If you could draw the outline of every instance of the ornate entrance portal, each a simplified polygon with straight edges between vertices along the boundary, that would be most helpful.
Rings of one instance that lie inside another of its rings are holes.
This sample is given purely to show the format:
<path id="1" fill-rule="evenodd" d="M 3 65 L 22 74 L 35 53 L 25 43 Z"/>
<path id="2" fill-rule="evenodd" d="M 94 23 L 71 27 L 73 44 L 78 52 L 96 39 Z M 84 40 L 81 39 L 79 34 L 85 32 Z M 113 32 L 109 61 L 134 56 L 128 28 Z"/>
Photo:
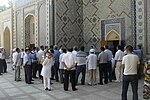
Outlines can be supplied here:
<path id="1" fill-rule="evenodd" d="M 120 34 L 116 31 L 115 30 L 111 30 L 110 33 L 109 31 L 105 38 L 106 42 L 105 46 L 106 44 L 110 47 L 108 48 L 113 52 L 113 56 L 115 54 L 117 50 L 117 46 L 120 45 L 121 45 L 121 38 Z"/>
<path id="2" fill-rule="evenodd" d="M 25 19 L 25 47 L 31 47 L 35 46 L 35 23 L 34 16 L 32 15 L 28 15 Z"/>

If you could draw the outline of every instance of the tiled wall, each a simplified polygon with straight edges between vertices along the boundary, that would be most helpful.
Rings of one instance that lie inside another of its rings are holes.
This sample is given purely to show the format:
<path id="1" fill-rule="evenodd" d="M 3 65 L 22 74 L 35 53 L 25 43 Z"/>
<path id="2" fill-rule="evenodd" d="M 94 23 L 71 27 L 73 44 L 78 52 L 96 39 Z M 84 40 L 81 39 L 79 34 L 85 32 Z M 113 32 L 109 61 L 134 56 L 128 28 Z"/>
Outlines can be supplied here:
<path id="1" fill-rule="evenodd" d="M 107 33 L 105 32 L 109 31 L 110 28 L 115 30 L 116 31 L 123 37 L 121 38 L 126 38 L 126 43 L 132 43 L 128 41 L 130 41 L 132 37 L 131 28 L 131 1 L 129 0 L 83 0 L 83 22 L 84 28 L 83 26 L 84 38 L 84 45 L 85 45 L 87 50 L 89 49 L 92 44 L 97 50 L 100 48 L 100 41 L 105 38 L 105 37 Z M 105 28 L 105 27 L 109 27 L 109 28 Z"/>
<path id="2" fill-rule="evenodd" d="M 75 45 L 79 47 L 83 45 L 83 23 L 82 25 L 83 19 L 82 21 L 83 13 L 83 4 L 82 0 L 56 0 L 56 22 L 55 20 L 56 24 L 56 30 L 55 39 L 55 43 L 59 45 L 63 45 L 65 47 L 73 47 Z"/>
<path id="3" fill-rule="evenodd" d="M 137 36 L 137 44 L 141 44 L 144 43 L 144 33 L 145 35 L 144 26 L 144 13 L 145 15 L 144 10 L 144 0 L 136 0 L 136 28 L 137 32 L 136 30 Z"/>

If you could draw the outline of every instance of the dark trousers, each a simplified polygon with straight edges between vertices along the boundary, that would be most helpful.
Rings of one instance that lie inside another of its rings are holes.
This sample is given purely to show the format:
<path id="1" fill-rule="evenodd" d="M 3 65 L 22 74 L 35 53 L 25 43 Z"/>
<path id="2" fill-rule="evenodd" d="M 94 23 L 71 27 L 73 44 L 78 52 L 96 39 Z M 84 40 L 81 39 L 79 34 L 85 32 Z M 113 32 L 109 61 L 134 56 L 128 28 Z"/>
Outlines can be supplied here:
<path id="1" fill-rule="evenodd" d="M 32 80 L 32 75 L 33 69 L 33 65 L 31 65 L 30 68 L 30 77 L 31 75 L 30 80 Z"/>
<path id="2" fill-rule="evenodd" d="M 72 90 L 73 90 L 77 89 L 75 87 L 75 70 L 67 71 L 66 69 L 64 72 L 64 90 L 68 90 L 69 84 L 69 79 L 70 77 L 70 81 L 72 85 Z"/>
<path id="3" fill-rule="evenodd" d="M 1 58 L 0 60 L 0 75 L 2 73 L 3 69 L 3 62 Z"/>
<path id="4" fill-rule="evenodd" d="M 31 65 L 26 65 L 24 66 L 25 76 L 25 82 L 27 83 L 31 83 Z"/>
<path id="5" fill-rule="evenodd" d="M 1 59 L 2 61 L 2 66 L 1 64 L 2 68 L 2 73 L 5 72 L 3 73 L 7 72 L 7 67 L 6 60 L 5 59 Z"/>
<path id="6" fill-rule="evenodd" d="M 76 69 L 76 74 L 75 81 L 77 85 L 78 82 L 78 78 L 80 74 L 81 73 L 82 73 L 81 84 L 84 85 L 85 83 L 85 79 L 86 69 L 86 65 L 78 65 Z"/>
<path id="7" fill-rule="evenodd" d="M 41 65 L 43 64 L 38 64 L 38 73 L 39 71 L 38 75 L 39 73 L 39 78 L 42 79 L 41 72 L 43 66 Z"/>
<path id="8" fill-rule="evenodd" d="M 107 67 L 107 63 L 102 63 L 104 64 L 99 64 L 99 79 L 100 77 L 99 81 L 102 85 L 103 83 L 103 75 L 104 77 L 104 83 L 107 84 L 108 82 L 108 74 Z"/>
<path id="9" fill-rule="evenodd" d="M 132 100 L 138 100 L 138 76 L 136 75 L 123 75 L 123 79 L 122 92 L 122 100 L 127 100 L 127 94 L 129 83 L 131 83 L 132 90 L 133 94 L 133 96 Z"/>
<path id="10" fill-rule="evenodd" d="M 32 77 L 35 78 L 37 73 L 38 68 L 38 64 L 35 62 L 36 63 L 32 63 L 33 71 L 32 69 L 33 74 L 32 72 Z"/>
<path id="11" fill-rule="evenodd" d="M 56 82 L 60 81 L 59 80 L 58 71 L 59 73 L 59 63 L 55 63 L 54 66 L 54 70 Z"/>
<path id="12" fill-rule="evenodd" d="M 59 69 L 60 77 L 60 82 L 63 83 L 64 81 L 64 69 Z"/>
<path id="13" fill-rule="evenodd" d="M 112 62 L 110 61 L 108 61 L 107 67 L 108 67 L 107 71 L 108 69 L 108 77 L 110 82 L 112 82 Z"/>
<path id="14" fill-rule="evenodd" d="M 51 68 L 51 79 L 54 79 L 55 74 L 54 67 L 53 65 Z"/>

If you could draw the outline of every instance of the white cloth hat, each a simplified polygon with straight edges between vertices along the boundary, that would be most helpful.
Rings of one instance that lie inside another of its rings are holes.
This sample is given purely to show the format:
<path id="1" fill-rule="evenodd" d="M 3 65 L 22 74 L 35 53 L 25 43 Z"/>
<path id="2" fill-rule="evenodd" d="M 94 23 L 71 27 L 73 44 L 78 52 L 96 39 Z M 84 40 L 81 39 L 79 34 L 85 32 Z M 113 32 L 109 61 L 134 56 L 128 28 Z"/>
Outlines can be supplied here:
<path id="1" fill-rule="evenodd" d="M 95 50 L 94 49 L 90 49 L 90 52 L 95 52 Z"/>

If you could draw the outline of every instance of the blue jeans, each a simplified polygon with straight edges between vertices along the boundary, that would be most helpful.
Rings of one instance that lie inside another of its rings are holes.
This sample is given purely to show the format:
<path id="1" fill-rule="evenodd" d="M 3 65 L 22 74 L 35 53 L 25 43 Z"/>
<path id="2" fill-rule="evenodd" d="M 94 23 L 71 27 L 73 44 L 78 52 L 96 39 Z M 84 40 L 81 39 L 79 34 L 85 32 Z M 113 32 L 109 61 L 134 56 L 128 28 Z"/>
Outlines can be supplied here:
<path id="1" fill-rule="evenodd" d="M 78 78 L 80 74 L 81 73 L 82 73 L 81 84 L 84 85 L 85 83 L 85 79 L 86 69 L 86 65 L 78 65 L 76 69 L 76 77 L 75 80 L 77 85 L 78 81 Z"/>
<path id="2" fill-rule="evenodd" d="M 133 94 L 132 100 L 138 100 L 138 76 L 136 75 L 123 75 L 123 79 L 122 92 L 122 100 L 127 100 L 127 94 L 129 83 L 131 83 L 132 90 Z"/>

